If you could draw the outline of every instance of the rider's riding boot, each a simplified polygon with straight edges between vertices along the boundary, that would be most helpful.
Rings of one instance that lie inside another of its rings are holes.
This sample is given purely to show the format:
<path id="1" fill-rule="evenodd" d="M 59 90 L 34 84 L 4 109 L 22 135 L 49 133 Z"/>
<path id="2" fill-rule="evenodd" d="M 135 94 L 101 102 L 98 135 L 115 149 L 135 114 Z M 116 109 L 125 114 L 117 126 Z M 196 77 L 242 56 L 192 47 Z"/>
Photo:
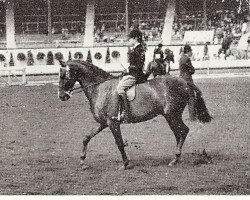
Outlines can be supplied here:
<path id="1" fill-rule="evenodd" d="M 122 101 L 123 107 L 123 109 L 121 115 L 121 121 L 128 123 L 129 123 L 129 102 L 127 98 L 126 94 L 122 94 L 124 95 L 120 95 Z"/>
<path id="2" fill-rule="evenodd" d="M 121 109 L 119 109 L 119 112 L 121 111 L 122 112 L 117 114 L 119 115 L 117 116 L 113 116 L 112 119 L 114 120 L 121 121 L 125 123 L 129 123 L 129 102 L 127 98 L 126 94 L 122 94 L 124 95 L 119 95 L 119 104 Z"/>

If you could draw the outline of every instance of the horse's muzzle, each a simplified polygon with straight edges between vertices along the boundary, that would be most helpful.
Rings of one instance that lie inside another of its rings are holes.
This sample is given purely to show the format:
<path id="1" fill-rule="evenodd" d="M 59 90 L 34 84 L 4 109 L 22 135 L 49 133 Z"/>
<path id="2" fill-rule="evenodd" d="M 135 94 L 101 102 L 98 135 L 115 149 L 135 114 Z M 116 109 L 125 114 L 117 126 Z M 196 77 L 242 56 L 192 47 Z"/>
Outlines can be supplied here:
<path id="1" fill-rule="evenodd" d="M 63 101 L 67 101 L 70 97 L 70 95 L 66 93 L 62 96 L 59 96 L 59 98 Z"/>

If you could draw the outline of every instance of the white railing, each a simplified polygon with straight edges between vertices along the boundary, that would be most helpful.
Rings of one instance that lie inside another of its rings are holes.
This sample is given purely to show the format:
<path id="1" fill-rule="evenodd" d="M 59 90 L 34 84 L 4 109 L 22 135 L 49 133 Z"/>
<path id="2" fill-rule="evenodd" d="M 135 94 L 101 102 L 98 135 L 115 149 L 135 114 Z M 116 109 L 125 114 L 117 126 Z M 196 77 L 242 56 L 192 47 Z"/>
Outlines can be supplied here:
<path id="1" fill-rule="evenodd" d="M 0 84 L 11 85 L 22 85 L 26 84 L 26 68 L 24 67 L 3 67 L 5 68 L 0 68 Z M 21 74 L 21 79 L 20 77 Z"/>

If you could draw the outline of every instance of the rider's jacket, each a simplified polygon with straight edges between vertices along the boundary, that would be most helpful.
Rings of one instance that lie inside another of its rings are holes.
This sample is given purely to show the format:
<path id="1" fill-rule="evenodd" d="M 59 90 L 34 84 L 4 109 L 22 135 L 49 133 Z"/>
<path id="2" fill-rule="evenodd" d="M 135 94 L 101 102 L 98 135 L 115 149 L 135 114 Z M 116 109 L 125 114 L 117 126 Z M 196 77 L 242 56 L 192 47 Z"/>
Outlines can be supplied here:
<path id="1" fill-rule="evenodd" d="M 137 46 L 133 48 L 129 54 L 129 61 L 130 65 L 128 69 L 129 69 L 129 75 L 130 75 L 134 76 L 137 80 L 139 79 L 144 75 L 143 70 L 145 59 L 145 48 L 142 44 L 138 44 Z"/>
<path id="2" fill-rule="evenodd" d="M 157 63 L 157 61 L 161 63 L 165 62 L 164 61 L 164 54 L 162 50 L 163 49 L 158 48 L 154 50 L 154 59 Z"/>
<path id="3" fill-rule="evenodd" d="M 195 69 L 192 64 L 190 58 L 185 54 L 183 54 L 180 59 L 179 62 L 180 77 L 181 77 L 187 81 L 189 82 L 193 82 L 192 75 L 193 74 L 195 73 Z"/>

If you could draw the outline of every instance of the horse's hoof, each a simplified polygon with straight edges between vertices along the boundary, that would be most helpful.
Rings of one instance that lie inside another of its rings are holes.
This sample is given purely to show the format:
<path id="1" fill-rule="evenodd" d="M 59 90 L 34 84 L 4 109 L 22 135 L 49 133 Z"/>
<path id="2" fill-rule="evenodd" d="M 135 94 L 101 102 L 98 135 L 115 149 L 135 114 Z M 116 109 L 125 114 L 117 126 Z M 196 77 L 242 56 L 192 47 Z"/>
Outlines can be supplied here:
<path id="1" fill-rule="evenodd" d="M 119 171 L 127 170 L 126 169 L 126 167 L 125 166 L 121 166 L 119 169 Z"/>
<path id="2" fill-rule="evenodd" d="M 129 163 L 126 167 L 126 169 L 133 169 L 135 166 L 131 163 Z"/>
<path id="3" fill-rule="evenodd" d="M 84 156 L 80 156 L 81 161 L 84 161 L 86 157 L 86 155 L 82 155 Z"/>
<path id="4" fill-rule="evenodd" d="M 90 168 L 90 166 L 86 165 L 85 166 L 82 162 L 80 165 L 82 170 L 86 170 Z"/>
<path id="5" fill-rule="evenodd" d="M 179 162 L 177 159 L 175 159 L 169 163 L 169 164 L 167 165 L 171 167 L 177 165 Z"/>
<path id="6" fill-rule="evenodd" d="M 134 167 L 134 165 L 130 163 L 126 165 L 123 165 L 123 166 L 118 169 L 120 170 L 124 170 L 133 169 Z"/>

